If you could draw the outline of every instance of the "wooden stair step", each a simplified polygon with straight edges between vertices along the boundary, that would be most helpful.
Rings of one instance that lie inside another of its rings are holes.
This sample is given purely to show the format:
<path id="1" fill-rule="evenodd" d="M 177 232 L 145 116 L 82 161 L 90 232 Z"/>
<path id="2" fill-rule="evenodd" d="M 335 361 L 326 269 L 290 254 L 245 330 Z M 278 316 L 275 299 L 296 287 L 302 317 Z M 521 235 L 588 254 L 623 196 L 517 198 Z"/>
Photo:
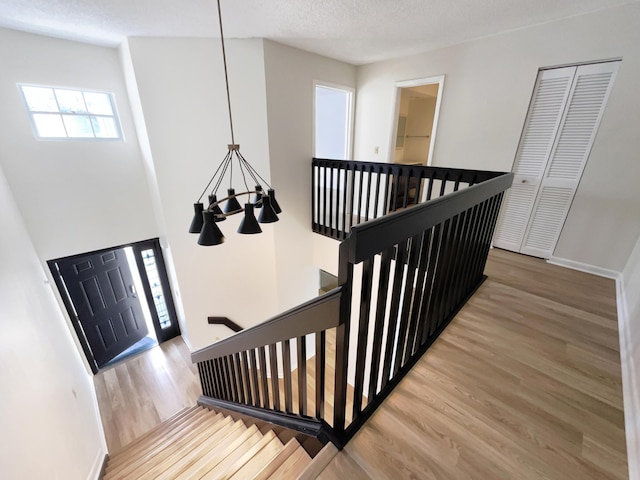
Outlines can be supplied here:
<path id="1" fill-rule="evenodd" d="M 339 452 L 336 446 L 329 442 L 318 453 L 307 466 L 300 476 L 298 476 L 297 480 L 315 480 L 321 473 L 331 462 Z M 348 476 L 347 475 L 346 479 L 357 478 Z"/>
<path id="2" fill-rule="evenodd" d="M 304 471 L 307 466 L 311 462 L 311 458 L 303 447 L 296 441 L 299 444 L 295 450 L 269 478 L 269 480 L 285 480 L 296 479 Z"/>
<path id="3" fill-rule="evenodd" d="M 214 480 L 227 478 L 235 471 L 234 466 L 239 460 L 245 456 L 246 452 L 253 450 L 255 446 L 259 444 L 264 437 L 256 427 L 255 433 L 248 438 L 240 445 L 230 452 L 212 469 L 205 474 L 200 480 Z"/>
<path id="4" fill-rule="evenodd" d="M 135 445 L 131 444 L 111 459 L 107 467 L 106 472 L 108 473 L 126 463 L 130 462 L 132 458 L 135 458 L 144 451 L 152 446 L 159 439 L 172 436 L 176 432 L 180 431 L 186 423 L 189 423 L 195 419 L 200 418 L 207 415 L 207 411 L 201 407 L 197 407 L 194 409 L 190 410 L 184 415 L 175 419 L 171 422 L 165 425 L 161 424 L 160 428 L 155 429 L 139 439 L 139 441 L 134 441 Z"/>
<path id="5" fill-rule="evenodd" d="M 185 453 L 180 460 L 176 462 L 161 472 L 154 480 L 172 480 L 184 472 L 205 456 L 213 454 L 232 438 L 241 433 L 244 429 L 244 425 L 234 421 L 230 417 L 226 417 L 224 426 L 214 434 L 190 451 Z"/>
<path id="6" fill-rule="evenodd" d="M 242 425 L 238 430 L 242 431 L 239 435 L 238 432 L 229 435 L 228 439 L 219 449 L 215 449 L 199 459 L 195 463 L 175 477 L 174 480 L 183 480 L 200 479 L 221 462 L 232 452 L 253 435 L 259 431 L 255 425 L 248 428 L 243 422 L 239 421 L 235 423 Z"/>
<path id="7" fill-rule="evenodd" d="M 169 449 L 154 459 L 154 466 L 143 475 L 139 476 L 136 480 L 153 480 L 165 475 L 167 471 L 181 468 L 194 456 L 201 455 L 204 449 L 215 447 L 215 439 L 218 432 L 224 432 L 225 427 L 230 427 L 233 423 L 232 419 L 221 414 L 217 414 L 222 418 L 202 432 L 195 436 L 186 444 L 176 451 L 170 451 Z"/>
<path id="8" fill-rule="evenodd" d="M 284 463 L 290 456 L 294 454 L 297 449 L 300 445 L 298 441 L 294 438 L 290 439 L 280 451 L 259 473 L 255 475 L 254 480 L 268 480 Z"/>
<path id="9" fill-rule="evenodd" d="M 157 442 L 153 442 L 153 447 L 148 449 L 143 452 L 130 462 L 106 474 L 104 480 L 124 480 L 128 478 L 133 478 L 133 472 L 136 472 L 136 477 L 138 477 L 148 469 L 152 467 L 151 460 L 156 458 L 161 459 L 189 443 L 193 437 L 198 435 L 222 419 L 222 415 L 215 416 L 205 415 L 197 418 L 200 421 L 194 421 L 184 425 L 182 429 L 170 437 L 160 437 Z"/>
<path id="10" fill-rule="evenodd" d="M 274 459 L 284 447 L 284 446 L 278 437 L 274 433 L 274 438 L 268 443 L 231 476 L 229 480 L 241 480 L 252 479 Z M 264 434 L 266 439 L 268 434 Z"/>

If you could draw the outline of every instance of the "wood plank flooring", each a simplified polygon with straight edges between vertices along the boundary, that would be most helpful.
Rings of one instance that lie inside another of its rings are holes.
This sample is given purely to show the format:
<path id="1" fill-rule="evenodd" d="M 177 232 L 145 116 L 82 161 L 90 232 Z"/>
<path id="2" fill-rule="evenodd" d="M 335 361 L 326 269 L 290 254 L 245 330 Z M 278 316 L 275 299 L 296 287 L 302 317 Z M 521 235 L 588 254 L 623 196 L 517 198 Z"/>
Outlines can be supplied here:
<path id="1" fill-rule="evenodd" d="M 625 439 L 614 281 L 547 264 L 542 260 L 493 249 L 486 270 L 489 278 L 425 355 L 342 452 L 338 454 L 318 478 L 325 480 L 351 478 L 403 479 L 628 479 Z"/>
<path id="2" fill-rule="evenodd" d="M 196 366 L 191 364 L 190 351 L 180 336 L 142 353 L 94 376 L 94 381 L 108 449 L 110 455 L 117 453 L 123 447 L 186 407 L 194 406 L 201 393 L 201 389 Z"/>

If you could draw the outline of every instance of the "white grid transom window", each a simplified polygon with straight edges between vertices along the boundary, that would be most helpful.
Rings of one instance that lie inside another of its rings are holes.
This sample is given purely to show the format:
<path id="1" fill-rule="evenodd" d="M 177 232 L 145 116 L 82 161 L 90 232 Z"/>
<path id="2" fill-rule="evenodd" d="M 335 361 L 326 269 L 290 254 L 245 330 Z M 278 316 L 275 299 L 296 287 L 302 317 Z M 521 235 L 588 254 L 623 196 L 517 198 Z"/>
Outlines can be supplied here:
<path id="1" fill-rule="evenodd" d="M 111 93 L 52 87 L 27 85 L 18 84 L 19 89 L 22 94 L 31 122 L 35 136 L 39 139 L 77 139 L 122 140 L 122 135 L 113 97 Z"/>

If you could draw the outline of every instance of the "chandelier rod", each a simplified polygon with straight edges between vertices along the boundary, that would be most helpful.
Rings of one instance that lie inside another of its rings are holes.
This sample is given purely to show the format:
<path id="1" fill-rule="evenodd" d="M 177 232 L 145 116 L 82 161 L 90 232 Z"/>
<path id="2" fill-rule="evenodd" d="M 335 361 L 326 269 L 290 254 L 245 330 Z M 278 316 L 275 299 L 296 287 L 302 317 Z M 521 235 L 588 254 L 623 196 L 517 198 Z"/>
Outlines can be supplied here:
<path id="1" fill-rule="evenodd" d="M 227 98 L 229 118 L 231 135 L 231 143 L 235 145 L 232 117 L 230 97 L 228 75 L 227 68 L 225 47 L 223 31 L 221 11 L 220 0 L 217 0 L 218 15 L 219 19 L 220 33 L 223 61 L 225 78 Z"/>

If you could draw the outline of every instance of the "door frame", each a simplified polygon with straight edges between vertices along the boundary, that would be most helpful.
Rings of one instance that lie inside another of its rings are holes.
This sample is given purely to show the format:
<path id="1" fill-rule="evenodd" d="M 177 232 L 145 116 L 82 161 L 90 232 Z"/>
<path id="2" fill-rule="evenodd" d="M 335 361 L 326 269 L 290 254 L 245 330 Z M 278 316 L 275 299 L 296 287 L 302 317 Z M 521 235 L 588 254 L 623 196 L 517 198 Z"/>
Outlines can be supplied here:
<path id="1" fill-rule="evenodd" d="M 394 85 L 394 94 L 395 104 L 391 121 L 391 128 L 388 153 L 388 163 L 394 163 L 394 158 L 401 98 L 401 94 L 402 88 L 413 87 L 432 84 L 439 84 L 434 116 L 427 162 L 426 166 L 431 166 L 433 161 L 433 155 L 440 112 L 444 85 L 445 74 L 436 76 L 420 78 L 403 81 L 396 81 Z"/>
<path id="2" fill-rule="evenodd" d="M 110 247 L 46 261 L 77 337 L 89 365 L 94 375 L 98 373 L 99 369 L 83 330 L 69 293 L 58 270 L 57 263 L 64 260 L 68 260 L 76 257 L 102 253 L 128 247 L 132 247 L 139 273 L 145 292 L 145 298 L 150 312 L 156 335 L 159 344 L 180 334 L 180 329 L 172 293 L 160 243 L 157 238 Z M 141 250 L 153 249 L 159 274 L 161 285 L 164 292 L 168 312 L 172 322 L 171 335 L 161 329 L 157 311 L 151 295 L 148 277 L 140 256 Z"/>

